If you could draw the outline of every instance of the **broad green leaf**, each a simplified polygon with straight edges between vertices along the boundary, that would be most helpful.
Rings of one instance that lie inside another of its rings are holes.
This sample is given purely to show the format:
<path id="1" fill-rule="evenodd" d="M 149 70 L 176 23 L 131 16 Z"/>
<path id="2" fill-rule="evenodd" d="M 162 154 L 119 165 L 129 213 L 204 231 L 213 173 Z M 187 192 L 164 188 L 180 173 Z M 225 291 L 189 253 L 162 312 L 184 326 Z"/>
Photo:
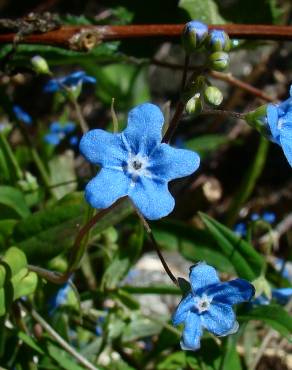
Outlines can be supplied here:
<path id="1" fill-rule="evenodd" d="M 264 305 L 256 307 L 249 311 L 239 316 L 239 320 L 245 321 L 252 320 L 262 321 L 271 327 L 276 330 L 283 336 L 291 338 L 292 328 L 292 318 L 290 314 L 282 307 L 276 304 L 272 304 L 268 305 Z"/>
<path id="2" fill-rule="evenodd" d="M 36 342 L 31 336 L 29 336 L 24 332 L 20 331 L 18 334 L 18 336 L 26 345 L 30 347 L 37 352 L 42 355 L 44 354 L 44 352 L 43 350 Z"/>
<path id="3" fill-rule="evenodd" d="M 200 212 L 200 216 L 210 233 L 214 240 L 225 255 L 230 261 L 234 267 L 239 276 L 248 280 L 254 280 L 260 273 L 263 262 L 262 258 L 249 244 L 238 237 L 230 230 L 205 214 L 201 213 Z"/>
<path id="4" fill-rule="evenodd" d="M 15 247 L 11 247 L 5 254 L 1 261 L 1 262 L 5 267 L 9 268 L 10 281 L 13 287 L 13 298 L 14 300 L 22 296 L 28 295 L 35 291 L 37 284 L 38 279 L 36 273 L 28 271 L 27 266 L 27 262 L 25 254 L 19 249 Z"/>
<path id="5" fill-rule="evenodd" d="M 220 12 L 224 18 L 233 23 L 261 24 L 266 24 L 279 23 L 281 16 L 285 13 L 283 7 L 275 0 L 235 0 L 227 2 L 224 2 L 220 0 L 216 0 L 219 8 Z"/>
<path id="6" fill-rule="evenodd" d="M 74 154 L 72 150 L 67 150 L 64 154 L 56 156 L 49 162 L 49 166 L 51 177 L 51 184 L 59 184 L 68 182 L 76 180 L 76 176 L 74 166 Z M 77 188 L 77 183 L 71 182 L 73 183 L 67 183 L 62 186 L 54 187 L 52 190 L 57 199 L 60 199 L 67 194 L 73 192 Z"/>
<path id="7" fill-rule="evenodd" d="M 7 307 L 7 303 L 5 293 L 5 283 L 7 275 L 6 272 L 6 268 L 2 265 L 0 265 L 0 317 L 4 315 L 6 313 Z"/>
<path id="8" fill-rule="evenodd" d="M 217 248 L 216 244 L 208 231 L 199 229 L 196 228 L 177 221 L 164 221 L 153 225 L 153 230 L 155 237 L 160 245 L 166 249 L 178 250 L 185 258 L 193 262 L 204 261 L 214 266 L 220 270 L 232 274 L 235 272 L 234 268 L 227 257 Z"/>
<path id="9" fill-rule="evenodd" d="M 179 7 L 185 10 L 189 14 L 190 19 L 194 19 L 199 20 L 208 24 L 221 24 L 225 23 L 225 21 L 220 14 L 216 2 L 213 0 L 179 0 Z"/>
<path id="10" fill-rule="evenodd" d="M 163 322 L 160 323 L 156 320 L 152 320 L 149 318 L 144 317 L 138 312 L 133 311 L 130 323 L 126 325 L 123 331 L 122 340 L 126 342 L 130 342 L 138 339 L 158 334 L 163 327 Z"/>
<path id="11" fill-rule="evenodd" d="M 71 247 L 78 232 L 79 228 L 84 222 L 87 206 L 85 202 L 83 193 L 72 193 L 60 200 L 54 207 L 36 212 L 24 220 L 19 222 L 15 227 L 13 237 L 15 242 L 26 254 L 30 262 L 34 261 L 38 263 L 45 262 L 50 259 L 67 250 Z M 96 224 L 92 229 L 92 238 L 110 226 L 116 224 L 129 215 L 132 211 L 131 205 L 127 202 L 123 202 L 111 211 Z"/>
<path id="12" fill-rule="evenodd" d="M 0 186 L 0 219 L 8 218 L 15 219 L 25 218 L 29 216 L 30 212 L 29 208 L 26 204 L 25 199 L 21 191 L 13 187 L 7 186 Z"/>
<path id="13" fill-rule="evenodd" d="M 7 220 L 0 220 L 0 249 L 4 247 L 5 247 L 7 241 L 12 234 L 13 232 L 13 230 L 17 222 L 17 220 L 9 219 L 5 219 Z"/>
<path id="14" fill-rule="evenodd" d="M 217 150 L 219 148 L 230 141 L 226 135 L 213 134 L 215 135 L 208 134 L 210 135 L 203 135 L 189 140 L 185 142 L 185 144 L 186 148 L 197 152 L 201 157 L 205 157 L 213 151 Z"/>

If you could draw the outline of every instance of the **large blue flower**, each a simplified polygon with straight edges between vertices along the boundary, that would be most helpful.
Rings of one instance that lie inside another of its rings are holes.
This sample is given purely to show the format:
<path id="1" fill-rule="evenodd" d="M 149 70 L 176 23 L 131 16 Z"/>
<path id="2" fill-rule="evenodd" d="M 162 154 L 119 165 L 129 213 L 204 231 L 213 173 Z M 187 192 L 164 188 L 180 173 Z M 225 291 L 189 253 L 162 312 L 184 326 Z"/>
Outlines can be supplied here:
<path id="1" fill-rule="evenodd" d="M 200 161 L 199 156 L 193 151 L 172 148 L 167 144 L 161 142 L 161 131 L 164 119 L 161 110 L 153 104 L 145 103 L 136 107 L 129 112 L 127 128 L 122 133 L 112 134 L 100 129 L 91 130 L 82 137 L 80 144 L 80 150 L 89 162 L 100 165 L 102 168 L 98 175 L 87 184 L 85 191 L 85 198 L 93 208 L 106 208 L 110 206 L 118 199 L 124 196 L 129 196 L 135 205 L 147 219 L 158 219 L 167 215 L 173 210 L 175 202 L 168 190 L 168 181 L 189 175 L 198 169 Z"/>
<path id="2" fill-rule="evenodd" d="M 173 316 L 172 320 L 174 325 L 184 324 L 184 328 L 181 343 L 182 349 L 189 350 L 196 350 L 200 348 L 200 339 L 205 328 L 216 336 L 224 336 L 234 333 L 238 330 L 238 324 L 232 306 L 239 303 L 250 300 L 254 294 L 254 287 L 248 281 L 241 279 L 237 279 L 226 282 L 221 282 L 214 268 L 204 263 L 200 263 L 191 267 L 189 276 L 191 285 L 191 290 L 180 302 Z"/>
<path id="3" fill-rule="evenodd" d="M 84 83 L 89 83 L 93 84 L 96 83 L 96 79 L 94 77 L 86 75 L 87 74 L 83 71 L 76 71 L 67 76 L 59 78 L 53 79 L 52 79 L 45 85 L 44 90 L 46 92 L 52 93 L 61 90 L 65 88 L 76 88 Z"/>
<path id="4" fill-rule="evenodd" d="M 267 123 L 268 123 L 271 135 L 271 140 L 281 146 L 286 157 L 291 167 L 292 165 L 292 85 L 290 88 L 290 97 L 286 100 L 277 105 L 272 104 L 268 104 L 267 109 Z"/>

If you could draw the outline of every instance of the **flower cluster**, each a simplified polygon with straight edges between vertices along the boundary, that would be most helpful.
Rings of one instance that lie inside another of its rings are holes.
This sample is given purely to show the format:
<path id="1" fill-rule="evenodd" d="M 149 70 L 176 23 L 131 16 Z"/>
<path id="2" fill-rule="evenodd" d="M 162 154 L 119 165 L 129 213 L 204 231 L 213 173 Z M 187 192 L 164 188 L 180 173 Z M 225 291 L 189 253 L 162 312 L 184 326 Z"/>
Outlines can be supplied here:
<path id="1" fill-rule="evenodd" d="M 200 161 L 199 156 L 194 152 L 187 150 L 171 148 L 168 144 L 162 143 L 161 131 L 164 120 L 161 110 L 155 105 L 148 103 L 144 103 L 129 111 L 127 128 L 122 133 L 112 134 L 100 129 L 91 130 L 82 137 L 80 144 L 80 150 L 89 162 L 100 165 L 102 168 L 95 178 L 88 183 L 85 190 L 85 198 L 93 208 L 106 208 L 110 206 L 121 197 L 128 196 L 141 213 L 148 219 L 158 219 L 167 215 L 173 210 L 175 202 L 168 189 L 168 181 L 190 175 L 198 169 Z"/>
<path id="2" fill-rule="evenodd" d="M 214 268 L 204 263 L 200 263 L 190 268 L 190 274 L 189 274 L 191 289 L 186 296 L 182 299 L 175 312 L 172 319 L 174 325 L 184 324 L 184 328 L 181 343 L 182 350 L 196 350 L 200 348 L 200 340 L 203 333 L 203 328 L 217 336 L 225 336 L 236 332 L 239 326 L 234 313 L 232 306 L 250 300 L 254 294 L 254 287 L 248 281 L 241 279 L 237 279 L 226 282 L 221 282 Z"/>
<path id="3" fill-rule="evenodd" d="M 276 217 L 275 213 L 267 211 L 264 211 L 262 214 L 254 213 L 253 212 L 250 216 L 250 221 L 254 222 L 259 221 L 263 221 L 269 224 L 273 224 L 275 222 L 276 218 Z M 234 227 L 234 231 L 237 235 L 241 236 L 245 236 L 247 233 L 247 226 L 246 222 L 238 222 Z"/>
<path id="4" fill-rule="evenodd" d="M 73 146 L 77 145 L 78 141 L 78 137 L 75 135 L 70 135 L 76 130 L 76 126 L 75 123 L 69 121 L 64 124 L 62 124 L 59 122 L 54 122 L 50 125 L 49 132 L 49 133 L 44 136 L 44 141 L 53 146 L 55 146 L 59 145 L 62 140 L 69 137 L 69 141 L 72 146 Z"/>

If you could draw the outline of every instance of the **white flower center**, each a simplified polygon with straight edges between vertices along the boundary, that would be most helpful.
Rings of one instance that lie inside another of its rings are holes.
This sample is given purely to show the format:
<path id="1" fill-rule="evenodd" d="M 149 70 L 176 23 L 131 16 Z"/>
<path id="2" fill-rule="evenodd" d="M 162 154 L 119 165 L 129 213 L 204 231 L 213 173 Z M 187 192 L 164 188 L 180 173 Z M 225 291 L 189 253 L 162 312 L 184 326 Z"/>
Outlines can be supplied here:
<path id="1" fill-rule="evenodd" d="M 129 156 L 126 167 L 125 169 L 132 178 L 133 182 L 135 182 L 136 181 L 138 177 L 144 176 L 150 178 L 151 178 L 151 174 L 149 170 L 147 168 L 149 164 L 149 160 L 148 157 L 144 157 L 139 154 L 135 155 L 131 153 Z"/>
<path id="2" fill-rule="evenodd" d="M 200 297 L 195 297 L 195 299 L 196 303 L 195 303 L 197 310 L 198 308 L 199 313 L 201 313 L 205 311 L 208 311 L 211 303 L 212 301 L 212 297 L 209 297 L 205 294 L 204 294 Z"/>

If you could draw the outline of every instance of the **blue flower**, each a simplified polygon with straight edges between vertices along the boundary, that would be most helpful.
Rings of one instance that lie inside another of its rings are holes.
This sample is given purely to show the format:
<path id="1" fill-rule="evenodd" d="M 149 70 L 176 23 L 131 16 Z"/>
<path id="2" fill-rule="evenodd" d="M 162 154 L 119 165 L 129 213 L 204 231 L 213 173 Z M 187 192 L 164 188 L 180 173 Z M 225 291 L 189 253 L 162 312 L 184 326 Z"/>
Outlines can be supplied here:
<path id="1" fill-rule="evenodd" d="M 276 218 L 276 217 L 275 213 L 266 211 L 262 213 L 262 219 L 266 222 L 272 224 L 275 222 Z"/>
<path id="2" fill-rule="evenodd" d="M 67 282 L 67 283 L 63 285 L 51 299 L 50 298 L 49 305 L 49 314 L 52 315 L 56 309 L 65 303 L 66 303 L 70 289 L 71 289 L 70 282 Z"/>
<path id="3" fill-rule="evenodd" d="M 56 146 L 60 144 L 60 143 L 64 138 L 69 136 L 76 128 L 76 127 L 75 123 L 71 122 L 67 122 L 64 124 L 59 123 L 61 122 L 53 122 L 50 126 L 49 130 L 50 132 L 44 136 L 44 141 L 53 146 Z M 70 143 L 71 143 L 71 139 L 76 136 L 72 136 L 74 137 L 69 138 Z"/>
<path id="4" fill-rule="evenodd" d="M 19 106 L 14 104 L 13 111 L 17 119 L 18 120 L 26 124 L 27 125 L 31 125 L 32 123 L 32 119 L 30 115 L 26 112 Z"/>
<path id="5" fill-rule="evenodd" d="M 282 305 L 285 305 L 291 299 L 292 295 L 292 288 L 287 287 L 289 288 L 273 288 L 271 292 L 272 292 L 272 300 L 273 300 Z M 252 301 L 252 305 L 254 306 L 263 305 L 268 305 L 271 303 L 271 299 L 269 299 L 266 295 L 262 294 Z"/>
<path id="6" fill-rule="evenodd" d="M 52 79 L 45 85 L 44 90 L 46 92 L 51 93 L 62 90 L 62 89 L 67 88 L 73 88 L 73 89 L 80 86 L 85 83 L 89 83 L 94 84 L 96 83 L 96 79 L 93 77 L 89 76 L 83 71 L 76 71 L 69 75 L 64 77 L 53 79 Z"/>
<path id="7" fill-rule="evenodd" d="M 260 219 L 260 215 L 257 213 L 252 213 L 250 217 L 251 220 L 254 221 L 258 221 Z"/>
<path id="8" fill-rule="evenodd" d="M 106 208 L 110 206 L 118 199 L 125 196 L 129 196 L 135 205 L 147 219 L 158 219 L 167 215 L 173 210 L 175 203 L 173 198 L 168 189 L 168 181 L 189 175 L 198 169 L 200 161 L 199 156 L 193 151 L 172 148 L 167 144 L 161 142 L 161 131 L 164 119 L 160 108 L 150 103 L 145 103 L 136 107 L 129 112 L 127 128 L 123 132 L 114 134 L 98 129 L 90 131 L 83 136 L 80 143 L 80 151 L 90 163 L 101 165 L 102 168 L 98 175 L 87 184 L 85 191 L 85 197 L 88 203 L 94 208 Z"/>
<path id="9" fill-rule="evenodd" d="M 268 104 L 267 109 L 267 121 L 270 131 L 270 139 L 282 147 L 282 149 L 291 167 L 292 165 L 292 85 L 290 88 L 290 97 L 286 100 L 277 105 L 272 104 Z"/>
<path id="10" fill-rule="evenodd" d="M 185 350 L 196 350 L 200 348 L 200 339 L 203 333 L 203 329 L 206 329 L 213 334 L 217 336 L 224 336 L 235 333 L 238 329 L 238 323 L 234 312 L 232 306 L 239 303 L 250 300 L 254 294 L 254 287 L 248 281 L 241 279 L 237 279 L 226 282 L 221 282 L 214 268 L 204 263 L 200 263 L 191 267 L 189 276 L 191 285 L 191 290 L 180 302 L 172 318 L 174 325 L 184 324 L 184 328 L 181 343 L 181 348 Z"/>
<path id="11" fill-rule="evenodd" d="M 237 234 L 237 235 L 242 237 L 246 235 L 247 231 L 247 228 L 245 223 L 244 222 L 240 222 L 235 225 L 233 231 L 234 229 L 235 234 Z"/>

